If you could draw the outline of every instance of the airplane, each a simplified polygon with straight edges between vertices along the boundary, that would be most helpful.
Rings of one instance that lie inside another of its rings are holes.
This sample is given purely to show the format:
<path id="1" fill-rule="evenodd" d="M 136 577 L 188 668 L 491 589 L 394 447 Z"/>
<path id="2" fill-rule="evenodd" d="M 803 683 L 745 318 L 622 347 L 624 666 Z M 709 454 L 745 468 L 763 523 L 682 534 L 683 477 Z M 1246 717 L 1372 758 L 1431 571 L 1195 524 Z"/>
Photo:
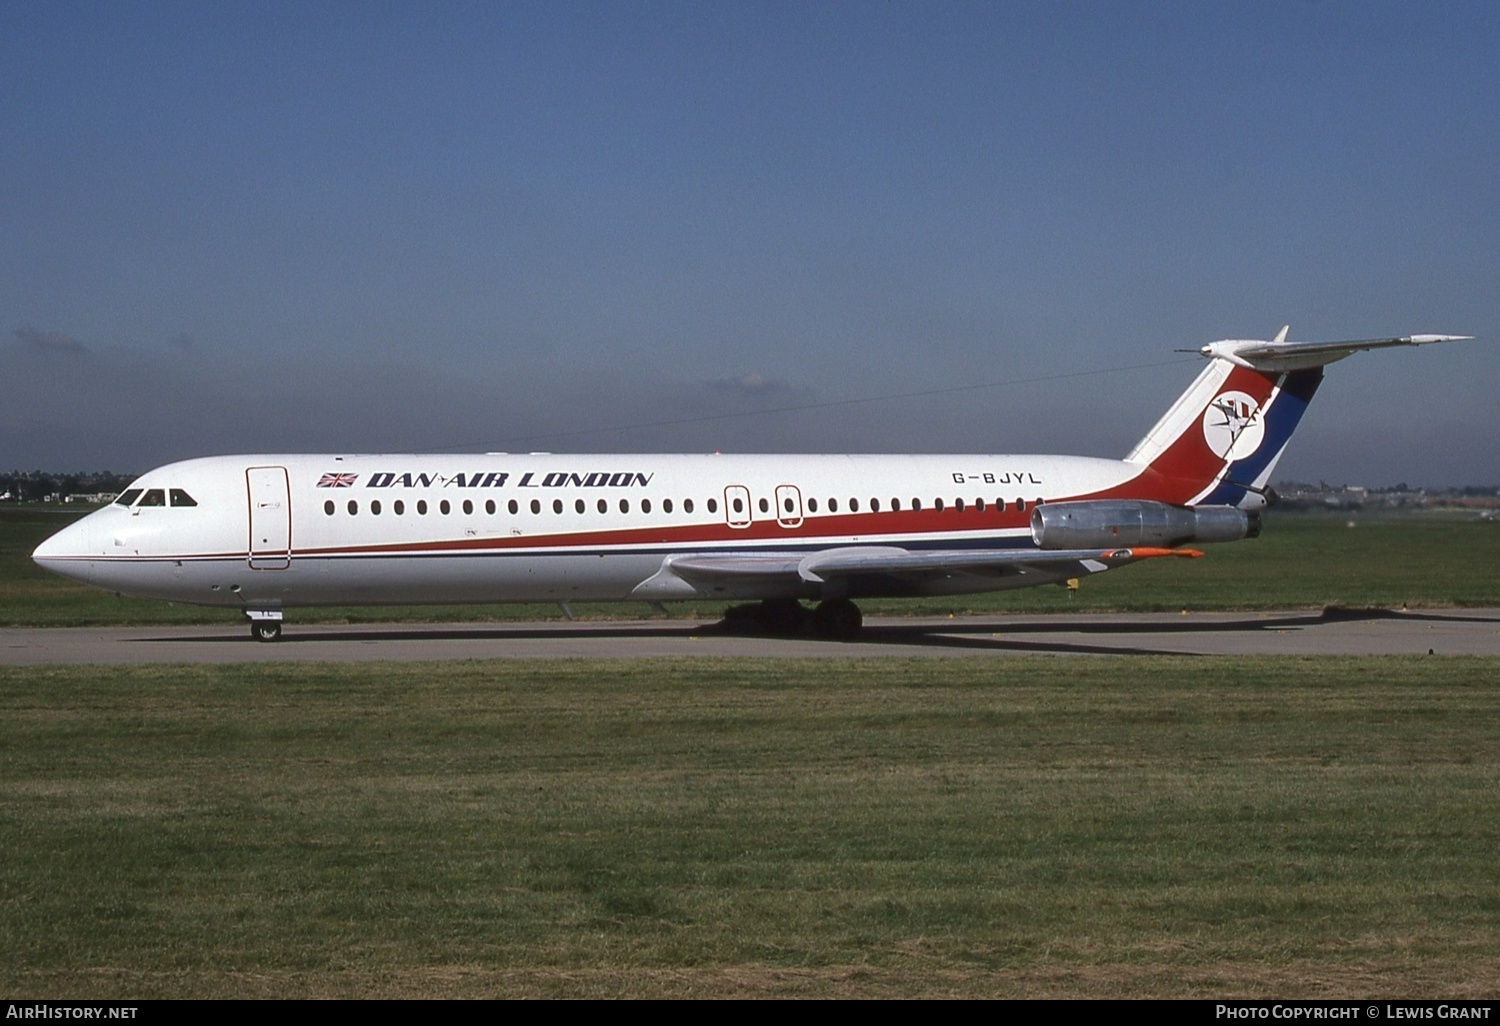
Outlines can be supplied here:
<path id="1" fill-rule="evenodd" d="M 1359 351 L 1454 341 L 1472 336 L 1426 335 L 1339 342 L 1287 342 L 1285 326 L 1272 340 L 1222 340 L 1196 349 L 1209 363 L 1125 459 L 1032 455 L 585 455 L 525 454 L 238 455 L 189 459 L 152 470 L 134 481 L 115 501 L 46 539 L 32 556 L 45 569 L 126 595 L 243 610 L 255 640 L 277 640 L 285 610 L 318 605 L 536 602 L 612 601 L 666 602 L 711 599 L 744 602 L 764 630 L 851 640 L 862 628 L 857 598 L 950 595 L 1062 583 L 1149 559 L 1203 555 L 1189 544 L 1256 538 L 1272 472 L 1329 364 Z"/>

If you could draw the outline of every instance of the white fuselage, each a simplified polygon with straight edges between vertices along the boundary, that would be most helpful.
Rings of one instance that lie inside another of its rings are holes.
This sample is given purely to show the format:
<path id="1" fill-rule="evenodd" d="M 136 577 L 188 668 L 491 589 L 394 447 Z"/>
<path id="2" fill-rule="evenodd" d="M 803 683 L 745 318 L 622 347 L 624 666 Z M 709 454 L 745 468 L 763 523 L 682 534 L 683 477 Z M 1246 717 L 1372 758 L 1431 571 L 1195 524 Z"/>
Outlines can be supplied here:
<path id="1" fill-rule="evenodd" d="M 120 593 L 208 605 L 262 608 L 350 604 L 605 600 L 743 599 L 788 596 L 786 584 L 749 578 L 667 587 L 648 585 L 669 557 L 691 554 L 798 552 L 853 546 L 899 546 L 908 550 L 1032 546 L 1028 522 L 1035 503 L 1107 493 L 1141 474 L 1141 465 L 1114 460 L 1051 456 L 489 455 L 256 455 L 194 459 L 157 468 L 133 483 L 132 489 L 187 496 L 194 505 L 114 505 L 97 511 L 45 543 L 35 558 L 50 568 Z M 921 583 L 864 584 L 862 594 L 950 593 L 1012 586 L 999 580 L 955 577 Z M 790 597 L 819 598 L 824 589 L 809 580 Z M 1013 586 L 1041 584 L 1034 574 Z"/>

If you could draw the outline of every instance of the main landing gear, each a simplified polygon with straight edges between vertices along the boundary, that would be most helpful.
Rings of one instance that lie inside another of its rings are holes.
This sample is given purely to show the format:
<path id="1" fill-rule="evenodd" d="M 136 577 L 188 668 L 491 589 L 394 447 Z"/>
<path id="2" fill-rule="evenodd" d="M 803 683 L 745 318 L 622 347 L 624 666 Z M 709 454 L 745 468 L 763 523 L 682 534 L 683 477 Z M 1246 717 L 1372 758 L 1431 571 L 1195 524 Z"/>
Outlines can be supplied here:
<path id="1" fill-rule="evenodd" d="M 811 613 L 812 629 L 817 636 L 838 640 L 851 640 L 857 637 L 862 629 L 862 614 L 857 605 L 848 599 L 832 599 L 820 603 Z"/>
<path id="2" fill-rule="evenodd" d="M 810 610 L 794 599 L 770 599 L 751 605 L 734 607 L 727 611 L 725 621 L 727 627 L 744 626 L 772 636 L 787 637 L 811 635 L 832 640 L 852 640 L 858 636 L 862 627 L 862 615 L 857 605 L 847 599 L 829 599 Z"/>
<path id="3" fill-rule="evenodd" d="M 262 642 L 274 642 L 280 638 L 282 626 L 282 615 L 280 611 L 265 611 L 253 610 L 246 613 L 250 620 L 250 631 L 252 639 Z"/>

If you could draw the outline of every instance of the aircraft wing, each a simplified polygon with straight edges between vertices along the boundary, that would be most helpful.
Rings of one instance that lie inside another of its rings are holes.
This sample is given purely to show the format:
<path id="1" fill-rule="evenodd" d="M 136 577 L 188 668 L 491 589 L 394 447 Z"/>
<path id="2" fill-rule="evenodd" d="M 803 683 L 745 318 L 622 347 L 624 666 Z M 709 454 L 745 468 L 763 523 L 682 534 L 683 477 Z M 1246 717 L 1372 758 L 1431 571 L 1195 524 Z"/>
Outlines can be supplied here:
<path id="1" fill-rule="evenodd" d="M 1058 571 L 1078 569 L 1082 574 L 1096 572 L 1144 559 L 1171 556 L 1195 558 L 1203 554 L 1197 550 L 1136 547 L 1101 550 L 995 550 L 991 549 L 932 551 L 913 551 L 897 548 L 867 548 L 852 547 L 825 551 L 803 558 L 797 570 L 804 581 L 819 582 L 838 577 L 866 573 L 921 577 L 967 575 L 995 575 L 1044 571 L 1055 575 Z"/>
<path id="2" fill-rule="evenodd" d="M 995 577 L 1037 575 L 1058 579 L 1085 576 L 1145 559 L 1167 557 L 1197 558 L 1204 554 L 1199 550 L 1150 547 L 1069 550 L 991 549 L 915 551 L 892 546 L 853 546 L 808 553 L 758 552 L 691 554 L 665 557 L 661 570 L 633 590 L 636 596 L 651 599 L 703 594 L 702 586 L 783 579 L 789 587 L 863 577 L 895 578 L 914 582 L 963 576 Z"/>

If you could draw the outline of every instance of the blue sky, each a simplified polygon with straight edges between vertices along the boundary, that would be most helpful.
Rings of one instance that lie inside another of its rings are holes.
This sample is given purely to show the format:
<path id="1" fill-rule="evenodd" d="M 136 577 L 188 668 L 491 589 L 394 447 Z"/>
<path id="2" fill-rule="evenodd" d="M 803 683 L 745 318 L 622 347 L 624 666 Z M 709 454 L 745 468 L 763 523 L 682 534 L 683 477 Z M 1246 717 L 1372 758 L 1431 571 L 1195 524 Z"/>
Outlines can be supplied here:
<path id="1" fill-rule="evenodd" d="M 0 21 L 0 466 L 124 470 L 217 451 L 494 449 L 576 451 L 948 451 L 1124 453 L 1197 372 L 1195 359 L 1172 351 L 1225 337 L 1359 338 L 1428 331 L 1480 335 L 1475 343 L 1359 356 L 1333 367 L 1277 476 L 1358 483 L 1500 483 L 1496 282 L 1500 258 L 1500 8 L 1493 4 L 747 3 L 225 4 L 6 2 Z"/>

